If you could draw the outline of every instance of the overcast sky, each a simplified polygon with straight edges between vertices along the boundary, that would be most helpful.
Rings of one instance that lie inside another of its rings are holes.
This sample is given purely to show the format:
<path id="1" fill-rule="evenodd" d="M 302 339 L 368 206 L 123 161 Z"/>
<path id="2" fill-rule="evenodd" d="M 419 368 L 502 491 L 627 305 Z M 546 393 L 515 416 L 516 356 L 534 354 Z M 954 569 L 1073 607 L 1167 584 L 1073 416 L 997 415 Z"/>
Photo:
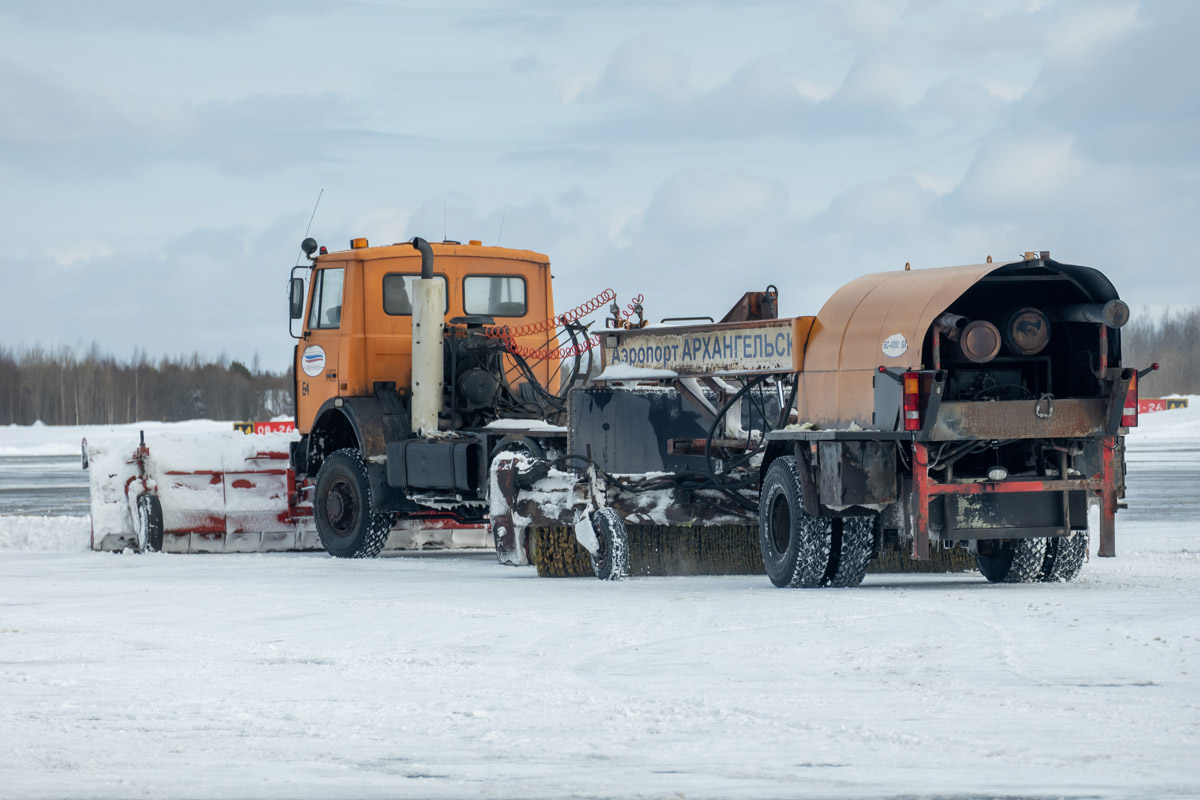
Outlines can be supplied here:
<path id="1" fill-rule="evenodd" d="M 622 299 L 644 292 L 651 317 L 723 313 L 743 291 L 778 285 L 783 315 L 814 314 L 837 285 L 865 272 L 1000 260 L 1033 248 L 1106 271 L 1135 311 L 1200 304 L 1200 2 L 877 1 L 863 2 L 393 2 L 389 0 L 0 0 L 0 232 L 7 253 L 0 267 L 0 344 L 98 346 L 124 359 L 139 345 L 152 356 L 198 351 L 284 369 L 291 355 L 284 287 L 319 191 L 325 189 L 311 234 L 334 250 L 360 235 L 377 244 L 412 238 L 476 240 L 544 251 L 554 264 L 556 302 L 564 310 L 611 286 Z"/>

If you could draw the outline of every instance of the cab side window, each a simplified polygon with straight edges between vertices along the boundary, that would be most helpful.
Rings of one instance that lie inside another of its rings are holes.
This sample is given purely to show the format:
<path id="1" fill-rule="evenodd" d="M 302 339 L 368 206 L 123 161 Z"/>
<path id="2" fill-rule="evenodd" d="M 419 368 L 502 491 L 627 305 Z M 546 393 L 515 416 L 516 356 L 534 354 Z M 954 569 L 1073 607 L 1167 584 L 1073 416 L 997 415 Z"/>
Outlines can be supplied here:
<path id="1" fill-rule="evenodd" d="M 394 316 L 407 316 L 412 314 L 412 303 L 414 295 L 414 283 L 420 276 L 416 274 L 390 273 L 384 276 L 382 288 L 384 313 Z M 447 281 L 445 275 L 435 275 L 444 285 L 443 294 L 446 304 L 444 311 L 448 311 L 449 295 L 445 288 Z"/>
<path id="2" fill-rule="evenodd" d="M 463 305 L 465 314 L 483 315 L 497 317 L 520 317 L 525 315 L 527 310 L 525 278 L 518 276 L 466 276 L 463 282 Z"/>
<path id="3" fill-rule="evenodd" d="M 317 271 L 313 278 L 313 297 L 308 324 L 309 329 L 336 329 L 340 327 L 343 293 L 344 270 L 340 268 L 325 268 Z"/>

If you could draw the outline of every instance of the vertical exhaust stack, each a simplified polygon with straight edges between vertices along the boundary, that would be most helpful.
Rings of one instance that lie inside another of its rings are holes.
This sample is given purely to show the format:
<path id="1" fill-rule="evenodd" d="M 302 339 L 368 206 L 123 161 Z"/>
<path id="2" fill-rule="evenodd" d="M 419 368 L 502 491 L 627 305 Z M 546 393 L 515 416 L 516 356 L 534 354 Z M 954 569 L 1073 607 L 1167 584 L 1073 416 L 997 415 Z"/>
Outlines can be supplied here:
<path id="1" fill-rule="evenodd" d="M 414 282 L 412 324 L 412 429 L 418 436 L 430 436 L 438 431 L 438 414 L 441 409 L 443 393 L 443 354 L 444 314 L 446 306 L 445 285 L 433 275 L 433 255 L 429 242 L 419 237 L 413 237 L 412 246 L 421 253 L 422 260 L 421 277 Z"/>

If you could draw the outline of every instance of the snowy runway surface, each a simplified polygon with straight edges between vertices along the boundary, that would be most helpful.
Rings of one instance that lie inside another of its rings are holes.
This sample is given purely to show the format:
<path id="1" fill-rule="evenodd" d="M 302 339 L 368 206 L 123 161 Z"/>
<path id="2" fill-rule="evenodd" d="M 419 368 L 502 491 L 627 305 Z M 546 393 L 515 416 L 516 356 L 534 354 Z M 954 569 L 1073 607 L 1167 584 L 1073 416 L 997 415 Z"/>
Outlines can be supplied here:
<path id="1" fill-rule="evenodd" d="M 87 518 L 0 517 L 0 659 L 0 797 L 894 797 L 1194 797 L 1200 795 L 1200 523 L 1194 504 L 1200 472 L 1200 423 L 1191 412 L 1173 425 L 1149 420 L 1131 442 L 1129 510 L 1118 516 L 1118 559 L 1091 558 L 1071 585 L 991 586 L 978 576 L 872 576 L 857 590 L 780 591 L 762 577 L 634 579 L 623 583 L 538 579 L 530 568 L 503 568 L 487 553 L 400 555 L 369 561 L 339 561 L 315 554 L 199 556 L 87 553 Z M 1142 467 L 1182 486 L 1143 490 L 1153 503 L 1140 501 L 1134 478 Z"/>

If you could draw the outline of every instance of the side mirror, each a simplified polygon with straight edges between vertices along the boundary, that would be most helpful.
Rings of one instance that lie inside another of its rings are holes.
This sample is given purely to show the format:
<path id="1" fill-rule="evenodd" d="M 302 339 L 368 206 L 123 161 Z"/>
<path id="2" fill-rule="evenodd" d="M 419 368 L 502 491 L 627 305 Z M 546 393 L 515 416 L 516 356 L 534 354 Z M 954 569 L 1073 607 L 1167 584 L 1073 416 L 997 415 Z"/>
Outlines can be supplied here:
<path id="1" fill-rule="evenodd" d="M 303 317 L 305 297 L 304 279 L 296 277 L 290 280 L 290 320 L 298 320 Z"/>

